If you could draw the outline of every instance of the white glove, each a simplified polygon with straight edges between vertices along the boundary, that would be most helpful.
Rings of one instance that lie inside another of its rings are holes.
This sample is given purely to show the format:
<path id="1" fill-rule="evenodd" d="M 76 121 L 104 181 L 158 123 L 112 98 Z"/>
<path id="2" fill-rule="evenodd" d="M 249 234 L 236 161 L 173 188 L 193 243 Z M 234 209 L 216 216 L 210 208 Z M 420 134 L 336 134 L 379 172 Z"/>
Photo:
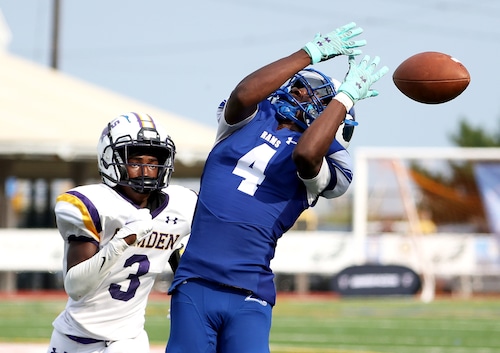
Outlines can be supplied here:
<path id="1" fill-rule="evenodd" d="M 123 227 L 118 231 L 113 239 L 100 250 L 97 254 L 69 269 L 66 275 L 64 285 L 66 291 L 73 300 L 78 300 L 95 290 L 100 283 L 107 277 L 111 269 L 123 253 L 129 246 L 133 246 L 145 237 L 149 236 L 152 232 L 153 226 L 152 218 L 149 209 L 141 209 L 134 212 L 128 219 Z M 137 235 L 134 243 L 128 245 L 124 238 L 133 234 Z"/>
<path id="2" fill-rule="evenodd" d="M 151 214 L 149 209 L 139 209 L 130 216 L 127 220 L 124 226 L 116 233 L 115 237 L 121 239 L 122 239 L 132 234 L 136 234 L 136 240 L 133 245 L 139 242 L 144 238 L 148 236 L 152 233 L 153 227 L 153 223 Z"/>

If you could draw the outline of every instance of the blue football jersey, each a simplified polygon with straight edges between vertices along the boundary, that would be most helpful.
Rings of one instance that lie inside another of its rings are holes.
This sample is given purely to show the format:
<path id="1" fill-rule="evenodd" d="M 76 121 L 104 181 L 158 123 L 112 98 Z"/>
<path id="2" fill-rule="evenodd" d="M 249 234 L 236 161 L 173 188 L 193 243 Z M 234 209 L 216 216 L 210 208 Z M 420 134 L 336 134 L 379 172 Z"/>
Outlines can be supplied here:
<path id="1" fill-rule="evenodd" d="M 274 256 L 278 239 L 292 226 L 303 211 L 310 206 L 306 186 L 298 176 L 296 167 L 291 155 L 302 133 L 284 128 L 278 130 L 274 106 L 265 100 L 260 104 L 256 115 L 248 122 L 218 141 L 208 156 L 202 176 L 199 197 L 193 221 L 190 239 L 175 275 L 171 290 L 184 280 L 191 278 L 200 278 L 249 290 L 272 305 L 275 303 L 275 289 L 270 262 Z M 348 185 L 351 180 L 350 163 L 345 159 L 349 155 L 338 142 L 334 141 L 327 156 L 334 156 L 339 152 L 340 159 L 328 157 L 328 166 L 332 176 L 330 184 L 325 187 L 326 192 L 334 190 L 340 176 Z"/>

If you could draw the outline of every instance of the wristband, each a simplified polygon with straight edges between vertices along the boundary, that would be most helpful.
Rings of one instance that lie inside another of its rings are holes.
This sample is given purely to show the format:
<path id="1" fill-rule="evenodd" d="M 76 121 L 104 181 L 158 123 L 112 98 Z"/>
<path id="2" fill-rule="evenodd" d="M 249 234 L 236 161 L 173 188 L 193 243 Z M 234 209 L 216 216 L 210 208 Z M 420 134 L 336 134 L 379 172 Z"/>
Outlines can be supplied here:
<path id="1" fill-rule="evenodd" d="M 343 92 L 339 92 L 333 99 L 338 101 L 343 104 L 346 109 L 346 112 L 349 112 L 353 106 L 354 104 L 353 100 L 345 93 Z"/>
<path id="2" fill-rule="evenodd" d="M 303 48 L 311 58 L 311 64 L 314 64 L 320 62 L 322 58 L 322 54 L 321 52 L 316 45 L 311 42 L 308 42 Z"/>

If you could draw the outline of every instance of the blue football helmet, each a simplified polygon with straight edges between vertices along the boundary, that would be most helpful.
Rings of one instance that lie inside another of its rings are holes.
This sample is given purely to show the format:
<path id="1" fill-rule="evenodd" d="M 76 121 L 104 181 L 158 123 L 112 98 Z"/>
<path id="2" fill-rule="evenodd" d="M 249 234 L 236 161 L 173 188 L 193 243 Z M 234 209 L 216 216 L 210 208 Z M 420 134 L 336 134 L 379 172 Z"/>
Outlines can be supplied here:
<path id="1" fill-rule="evenodd" d="M 300 127 L 305 130 L 322 112 L 337 93 L 337 88 L 341 85 L 338 81 L 330 78 L 319 71 L 311 68 L 306 68 L 296 74 L 290 79 L 279 89 L 270 96 L 270 100 L 277 110 L 277 118 L 280 120 L 291 120 Z M 339 128 L 336 138 L 346 149 L 353 135 L 354 127 L 356 125 L 354 107 L 346 115 L 344 122 Z M 291 93 L 293 88 L 305 88 L 311 98 L 309 102 L 299 102 Z M 303 114 L 296 114 L 299 110 Z"/>

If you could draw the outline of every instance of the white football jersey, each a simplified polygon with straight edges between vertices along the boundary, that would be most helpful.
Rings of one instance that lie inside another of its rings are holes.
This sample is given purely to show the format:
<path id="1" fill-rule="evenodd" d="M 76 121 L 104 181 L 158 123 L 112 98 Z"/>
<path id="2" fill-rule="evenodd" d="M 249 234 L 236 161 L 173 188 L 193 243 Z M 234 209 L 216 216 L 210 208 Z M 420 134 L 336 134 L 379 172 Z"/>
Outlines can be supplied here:
<path id="1" fill-rule="evenodd" d="M 118 340 L 136 337 L 143 330 L 145 318 L 145 310 L 149 294 L 159 273 L 169 270 L 168 260 L 174 250 L 180 247 L 190 233 L 192 218 L 197 198 L 196 193 L 188 188 L 172 185 L 163 190 L 167 196 L 165 202 L 151 212 L 154 222 L 153 234 L 134 246 L 127 248 L 103 282 L 92 292 L 77 301 L 69 298 L 65 309 L 53 322 L 54 328 L 63 334 L 103 340 Z M 101 248 L 109 242 L 117 231 L 123 226 L 131 213 L 137 210 L 136 206 L 109 187 L 103 184 L 93 184 L 74 188 L 59 196 L 55 207 L 55 211 L 58 228 L 65 242 L 64 269 L 66 275 L 66 258 L 69 239 L 82 238 L 96 243 Z"/>

